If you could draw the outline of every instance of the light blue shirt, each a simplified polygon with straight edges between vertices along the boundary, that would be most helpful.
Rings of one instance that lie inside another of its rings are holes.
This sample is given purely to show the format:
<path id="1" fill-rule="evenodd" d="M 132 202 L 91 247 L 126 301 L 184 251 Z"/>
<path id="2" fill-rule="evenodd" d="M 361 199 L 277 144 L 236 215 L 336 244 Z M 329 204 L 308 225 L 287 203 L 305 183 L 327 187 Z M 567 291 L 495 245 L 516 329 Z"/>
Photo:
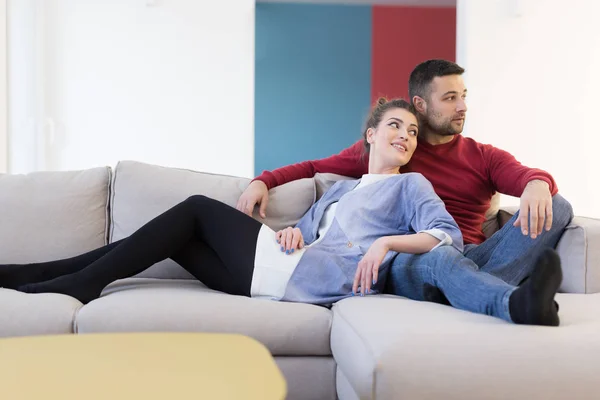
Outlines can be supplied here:
<path id="1" fill-rule="evenodd" d="M 441 231 L 451 238 L 451 245 L 463 252 L 462 235 L 455 221 L 446 210 L 443 202 L 435 193 L 430 182 L 419 173 L 405 173 L 376 182 L 359 189 L 353 190 L 361 180 L 344 180 L 336 182 L 309 210 L 296 225 L 301 231 L 305 242 L 308 246 L 289 280 L 282 301 L 290 301 L 328 305 L 351 295 L 354 278 L 358 263 L 376 239 L 385 236 L 412 234 L 423 231 Z M 334 202 L 338 202 L 333 221 L 328 231 L 314 246 L 310 244 L 316 241 L 320 222 L 326 209 Z M 379 269 L 379 278 L 373 289 L 375 294 L 382 291 L 389 266 L 396 252 L 388 252 Z"/>

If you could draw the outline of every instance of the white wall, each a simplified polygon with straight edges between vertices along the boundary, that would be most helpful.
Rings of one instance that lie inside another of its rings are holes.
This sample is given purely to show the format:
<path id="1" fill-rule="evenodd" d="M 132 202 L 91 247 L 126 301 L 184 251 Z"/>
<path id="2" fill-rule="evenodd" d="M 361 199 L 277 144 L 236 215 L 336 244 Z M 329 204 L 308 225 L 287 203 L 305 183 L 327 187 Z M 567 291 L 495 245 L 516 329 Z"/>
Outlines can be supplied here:
<path id="1" fill-rule="evenodd" d="M 600 146 L 599 102 L 600 81 L 600 1 L 589 0 L 459 0 L 457 6 L 457 62 L 467 69 L 465 78 L 469 92 L 469 109 L 465 134 L 481 142 L 493 144 L 512 153 L 525 165 L 542 168 L 550 172 L 556 180 L 561 194 L 571 202 L 577 215 L 600 217 L 600 157 L 598 153 Z M 504 197 L 503 204 L 518 205 L 518 199 Z"/>
<path id="2" fill-rule="evenodd" d="M 40 169 L 63 170 L 115 164 L 118 160 L 131 159 L 152 163 L 249 177 L 253 175 L 254 135 L 254 0 L 203 1 L 191 0 L 11 0 L 9 7 L 9 42 L 12 46 L 9 71 L 11 115 L 11 154 L 10 171 L 17 173 Z"/>
<path id="3" fill-rule="evenodd" d="M 8 171 L 16 173 L 34 171 L 39 164 L 38 159 L 36 141 L 37 135 L 36 126 L 43 116 L 41 91 L 43 86 L 37 77 L 39 71 L 43 70 L 42 54 L 36 52 L 36 38 L 42 38 L 42 34 L 36 24 L 36 0 L 9 0 L 7 4 L 7 37 L 8 47 L 7 51 L 8 81 L 8 90 L 7 94 L 9 109 L 8 134 L 9 138 L 8 147 L 9 158 Z"/>
<path id="4" fill-rule="evenodd" d="M 7 23 L 6 25 L 7 7 L 6 0 L 0 0 L 0 173 L 5 173 L 8 169 L 8 114 L 7 103 L 8 99 L 7 94 Z"/>

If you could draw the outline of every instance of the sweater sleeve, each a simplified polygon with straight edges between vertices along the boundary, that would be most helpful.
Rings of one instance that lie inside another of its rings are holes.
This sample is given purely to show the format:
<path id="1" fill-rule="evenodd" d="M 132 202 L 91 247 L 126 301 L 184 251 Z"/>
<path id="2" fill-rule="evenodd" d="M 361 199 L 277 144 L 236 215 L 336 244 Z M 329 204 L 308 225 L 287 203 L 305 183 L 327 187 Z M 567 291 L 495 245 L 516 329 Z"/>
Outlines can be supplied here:
<path id="1" fill-rule="evenodd" d="M 295 180 L 312 177 L 317 173 L 333 173 L 354 178 L 358 178 L 368 171 L 366 157 L 362 157 L 363 149 L 362 140 L 336 154 L 326 158 L 301 162 L 276 169 L 272 171 L 264 171 L 252 181 L 259 180 L 265 183 L 268 189 L 276 187 Z"/>
<path id="2" fill-rule="evenodd" d="M 444 203 L 435 192 L 430 182 L 420 174 L 415 176 L 414 183 L 414 194 L 410 197 L 414 203 L 414 213 L 411 222 L 411 228 L 418 233 L 428 233 L 441 241 L 436 247 L 447 245 L 451 245 L 461 252 L 464 250 L 463 237 L 458 225 L 446 209 Z"/>
<path id="3" fill-rule="evenodd" d="M 490 145 L 483 145 L 483 154 L 488 170 L 489 178 L 496 191 L 504 194 L 516 197 L 520 197 L 528 183 L 533 180 L 541 180 L 548 183 L 551 195 L 555 195 L 558 191 L 557 186 L 552 176 L 547 172 L 540 169 L 530 168 L 523 165 L 511 154 L 503 150 L 494 147 Z"/>
<path id="4" fill-rule="evenodd" d="M 305 245 L 309 245 L 313 243 L 316 238 L 314 237 L 313 232 L 315 228 L 316 220 L 315 212 L 318 204 L 320 200 L 311 206 L 311 207 L 302 217 L 294 227 L 300 229 Z"/>

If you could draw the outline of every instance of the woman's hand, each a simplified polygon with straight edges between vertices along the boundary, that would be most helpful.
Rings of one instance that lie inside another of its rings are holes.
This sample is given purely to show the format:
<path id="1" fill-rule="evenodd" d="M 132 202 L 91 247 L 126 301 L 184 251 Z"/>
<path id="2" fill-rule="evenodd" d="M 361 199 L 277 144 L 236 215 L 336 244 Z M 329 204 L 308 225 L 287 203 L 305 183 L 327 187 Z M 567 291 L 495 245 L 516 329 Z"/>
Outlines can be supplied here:
<path id="1" fill-rule="evenodd" d="M 288 254 L 292 254 L 296 249 L 302 249 L 304 246 L 304 242 L 302 234 L 299 228 L 293 228 L 289 227 L 284 229 L 277 232 L 276 237 L 277 243 L 281 244 L 281 252 L 285 251 L 287 255 Z"/>
<path id="2" fill-rule="evenodd" d="M 360 285 L 361 296 L 370 292 L 371 285 L 376 283 L 378 278 L 378 270 L 385 256 L 390 249 L 385 237 L 383 237 L 376 240 L 370 247 L 367 252 L 358 264 L 353 285 L 353 294 L 356 294 Z"/>

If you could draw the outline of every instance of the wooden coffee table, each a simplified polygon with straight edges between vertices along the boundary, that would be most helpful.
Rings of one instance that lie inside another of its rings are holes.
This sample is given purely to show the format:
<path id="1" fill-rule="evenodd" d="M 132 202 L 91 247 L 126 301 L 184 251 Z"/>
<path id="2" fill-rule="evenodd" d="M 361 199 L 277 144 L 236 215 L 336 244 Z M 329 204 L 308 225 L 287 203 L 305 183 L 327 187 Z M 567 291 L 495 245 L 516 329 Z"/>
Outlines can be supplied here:
<path id="1" fill-rule="evenodd" d="M 0 339 L 0 398 L 13 400 L 30 399 L 51 400 L 90 399 L 145 399 L 234 399 L 281 400 L 285 398 L 287 389 L 284 378 L 267 349 L 260 343 L 245 336 L 229 334 L 187 333 L 123 333 L 44 336 Z"/>

